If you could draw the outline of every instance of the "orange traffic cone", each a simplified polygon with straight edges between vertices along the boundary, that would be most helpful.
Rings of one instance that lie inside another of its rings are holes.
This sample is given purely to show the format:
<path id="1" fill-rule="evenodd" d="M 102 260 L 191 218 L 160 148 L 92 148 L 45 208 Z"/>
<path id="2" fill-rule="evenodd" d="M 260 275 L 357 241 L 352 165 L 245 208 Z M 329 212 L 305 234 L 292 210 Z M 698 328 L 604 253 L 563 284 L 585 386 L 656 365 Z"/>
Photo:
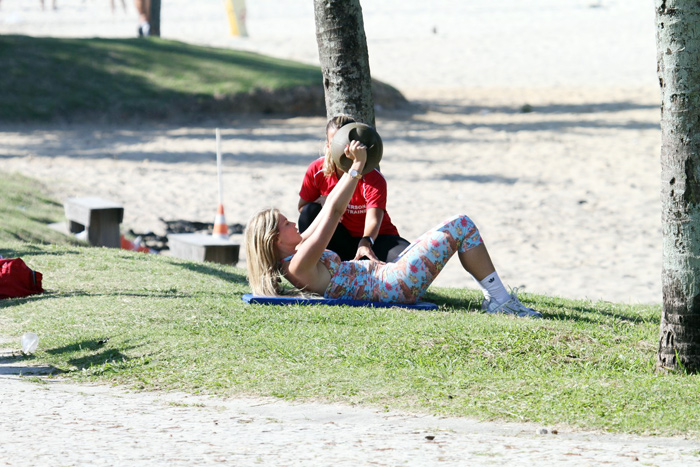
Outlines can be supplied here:
<path id="1" fill-rule="evenodd" d="M 217 214 L 215 220 L 213 229 L 212 236 L 217 237 L 223 239 L 229 239 L 228 230 L 225 218 L 223 205 L 219 203 L 217 210 Z"/>

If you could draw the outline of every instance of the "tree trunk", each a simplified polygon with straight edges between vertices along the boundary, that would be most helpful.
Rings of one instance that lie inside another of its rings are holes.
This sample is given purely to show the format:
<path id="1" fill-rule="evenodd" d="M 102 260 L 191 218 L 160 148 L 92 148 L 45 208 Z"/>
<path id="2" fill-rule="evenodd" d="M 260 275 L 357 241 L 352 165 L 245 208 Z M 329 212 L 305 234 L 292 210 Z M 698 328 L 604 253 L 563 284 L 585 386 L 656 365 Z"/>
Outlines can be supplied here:
<path id="1" fill-rule="evenodd" d="M 314 0 L 316 33 L 325 94 L 325 100 L 328 119 L 338 115 L 349 115 L 357 120 L 375 126 L 374 103 L 371 87 L 371 78 L 365 32 L 361 8 L 359 0 Z"/>
<path id="2" fill-rule="evenodd" d="M 161 14 L 161 0 L 151 0 L 150 7 L 150 30 L 149 35 L 151 36 L 160 37 L 161 33 Z"/>
<path id="3" fill-rule="evenodd" d="M 656 9 L 658 73 L 661 90 L 661 126 L 662 134 L 661 163 L 662 169 L 661 184 L 663 244 L 663 307 L 657 363 L 657 370 L 662 372 L 680 369 L 695 373 L 700 369 L 700 67 L 700 4 L 693 0 L 655 0 Z"/>

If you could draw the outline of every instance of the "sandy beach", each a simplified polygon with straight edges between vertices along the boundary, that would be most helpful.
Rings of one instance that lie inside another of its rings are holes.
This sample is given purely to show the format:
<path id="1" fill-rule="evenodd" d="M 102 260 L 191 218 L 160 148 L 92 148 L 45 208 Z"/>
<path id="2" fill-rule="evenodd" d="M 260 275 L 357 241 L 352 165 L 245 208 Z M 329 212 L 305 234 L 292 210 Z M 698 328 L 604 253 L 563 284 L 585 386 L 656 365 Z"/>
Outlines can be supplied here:
<path id="1" fill-rule="evenodd" d="M 504 282 L 527 292 L 628 303 L 661 303 L 661 237 L 659 189 L 659 93 L 655 75 L 654 8 L 651 0 L 496 0 L 489 2 L 362 0 L 373 77 L 397 87 L 415 106 L 395 112 L 377 108 L 377 125 L 386 146 L 381 168 L 389 182 L 389 211 L 401 234 L 410 240 L 448 215 L 464 211 L 478 223 Z M 15 363 L 8 349 L 0 366 L 0 404 L 5 421 L 0 426 L 1 465 L 209 465 L 221 463 L 240 465 L 598 465 L 699 465 L 697 441 L 580 432 L 567 427 L 490 423 L 379 411 L 367 408 L 248 399 L 223 400 L 177 394 L 132 393 L 115 388 L 73 385 L 59 380 L 25 378 L 31 371 Z M 187 124 L 0 124 L 0 171 L 26 174 L 44 181 L 56 198 L 96 195 L 121 202 L 125 208 L 124 230 L 163 232 L 161 218 L 213 222 L 217 202 L 215 128 L 222 128 L 227 222 L 244 224 L 252 213 L 271 204 L 294 214 L 304 168 L 322 149 L 324 117 L 232 116 L 228 119 Z M 318 64 L 311 0 L 249 0 L 247 22 L 249 38 L 230 37 L 224 6 L 218 1 L 165 0 L 162 12 L 162 37 L 218 47 L 233 47 Z M 1 0 L 0 33 L 63 37 L 135 37 L 137 22 L 132 1 L 112 12 L 107 1 L 57 0 L 59 9 L 42 11 L 38 0 Z M 475 287 L 454 262 L 437 281 L 438 286 Z M 2 342 L 0 348 L 15 348 L 15 340 Z"/>
<path id="2" fill-rule="evenodd" d="M 389 211 L 400 232 L 409 240 L 453 213 L 466 212 L 479 225 L 503 279 L 511 286 L 524 287 L 525 291 L 569 297 L 637 303 L 660 303 L 660 225 L 657 111 L 650 96 L 629 93 L 627 99 L 608 103 L 602 95 L 593 104 L 577 101 L 568 94 L 553 101 L 551 92 L 528 91 L 528 102 L 540 111 L 523 115 L 511 102 L 519 99 L 504 92 L 427 103 L 425 114 L 379 113 L 386 150 L 381 169 L 389 181 Z M 47 182 L 58 200 L 73 196 L 99 195 L 125 204 L 124 228 L 142 232 L 164 230 L 160 218 L 213 222 L 217 199 L 214 129 L 220 121 L 190 127 L 149 124 L 137 128 L 94 125 L 4 127 L 2 135 L 4 151 L 11 157 L 2 158 L 3 169 L 27 174 Z M 324 126 L 323 118 L 237 118 L 221 129 L 224 164 L 224 202 L 228 222 L 245 224 L 249 216 L 259 208 L 273 205 L 294 214 L 300 185 L 307 163 L 317 155 L 322 142 L 318 129 Z M 450 264 L 434 285 L 461 287 L 475 285 L 455 262 Z"/>
<path id="3" fill-rule="evenodd" d="M 363 6 L 373 76 L 397 87 L 416 107 L 411 111 L 377 110 L 377 125 L 386 146 L 381 168 L 389 183 L 388 211 L 403 236 L 410 240 L 451 214 L 470 214 L 482 231 L 503 281 L 527 292 L 628 303 L 661 303 L 661 248 L 659 182 L 659 93 L 655 75 L 653 4 L 642 7 L 635 1 L 576 1 L 563 6 L 550 0 L 523 2 L 500 0 L 486 8 L 475 5 L 455 6 L 441 0 L 429 7 L 420 2 L 364 1 Z M 7 125 L 0 126 L 0 170 L 20 172 L 44 180 L 59 201 L 71 196 L 99 195 L 125 204 L 124 230 L 164 232 L 160 218 L 213 222 L 217 202 L 215 128 L 221 127 L 224 158 L 224 201 L 227 222 L 244 224 L 257 209 L 273 205 L 294 216 L 304 169 L 322 150 L 324 118 L 232 116 L 224 121 L 203 121 L 185 126 L 164 124 Z M 231 37 L 223 6 L 218 2 L 202 2 L 196 8 L 181 0 L 170 0 L 162 5 L 162 37 L 221 47 L 236 47 L 317 64 L 312 2 L 261 1 L 248 3 L 248 38 Z M 3 0 L 0 11 L 0 32 L 65 37 L 134 37 L 136 16 L 132 3 L 112 14 L 106 2 L 62 0 L 56 10 L 42 11 L 38 3 Z M 455 261 L 437 280 L 435 286 L 476 287 Z"/>

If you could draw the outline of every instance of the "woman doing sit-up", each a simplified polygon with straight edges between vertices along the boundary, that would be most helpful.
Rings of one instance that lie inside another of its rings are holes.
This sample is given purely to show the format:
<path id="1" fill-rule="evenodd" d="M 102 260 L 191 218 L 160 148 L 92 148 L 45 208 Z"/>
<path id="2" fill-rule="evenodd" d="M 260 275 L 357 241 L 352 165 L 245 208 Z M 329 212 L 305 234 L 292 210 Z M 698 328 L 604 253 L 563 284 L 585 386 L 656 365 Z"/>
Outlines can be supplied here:
<path id="1" fill-rule="evenodd" d="M 246 246 L 248 277 L 253 293 L 259 295 L 274 296 L 282 293 L 281 275 L 303 292 L 313 293 L 329 298 L 357 299 L 383 302 L 414 303 L 420 300 L 449 259 L 456 253 L 464 269 L 476 279 L 484 293 L 483 309 L 490 313 L 502 313 L 540 318 L 540 313 L 523 305 L 514 294 L 509 294 L 496 272 L 488 252 L 474 223 L 464 215 L 456 216 L 427 232 L 403 251 L 396 262 L 384 264 L 367 260 L 341 261 L 337 254 L 325 249 L 362 175 L 351 176 L 346 172 L 328 196 L 322 209 L 313 222 L 301 235 L 296 226 L 276 209 L 266 209 L 253 216 L 246 229 Z M 352 141 L 345 150 L 346 156 L 353 161 L 350 172 L 361 174 L 367 158 L 366 147 L 358 141 Z"/>

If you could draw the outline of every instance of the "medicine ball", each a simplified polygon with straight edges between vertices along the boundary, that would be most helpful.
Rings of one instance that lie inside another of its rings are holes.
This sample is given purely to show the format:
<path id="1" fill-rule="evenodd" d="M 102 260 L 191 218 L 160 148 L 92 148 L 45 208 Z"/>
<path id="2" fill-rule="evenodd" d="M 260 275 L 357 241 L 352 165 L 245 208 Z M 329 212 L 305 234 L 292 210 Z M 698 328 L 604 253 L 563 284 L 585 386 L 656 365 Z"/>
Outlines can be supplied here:
<path id="1" fill-rule="evenodd" d="M 381 138 L 377 132 L 372 126 L 363 123 L 355 122 L 344 125 L 336 132 L 331 143 L 331 155 L 335 165 L 345 172 L 349 171 L 352 165 L 352 160 L 345 156 L 345 148 L 351 141 L 358 140 L 367 147 L 367 160 L 362 174 L 368 173 L 378 167 L 382 157 L 383 149 L 383 144 Z"/>

